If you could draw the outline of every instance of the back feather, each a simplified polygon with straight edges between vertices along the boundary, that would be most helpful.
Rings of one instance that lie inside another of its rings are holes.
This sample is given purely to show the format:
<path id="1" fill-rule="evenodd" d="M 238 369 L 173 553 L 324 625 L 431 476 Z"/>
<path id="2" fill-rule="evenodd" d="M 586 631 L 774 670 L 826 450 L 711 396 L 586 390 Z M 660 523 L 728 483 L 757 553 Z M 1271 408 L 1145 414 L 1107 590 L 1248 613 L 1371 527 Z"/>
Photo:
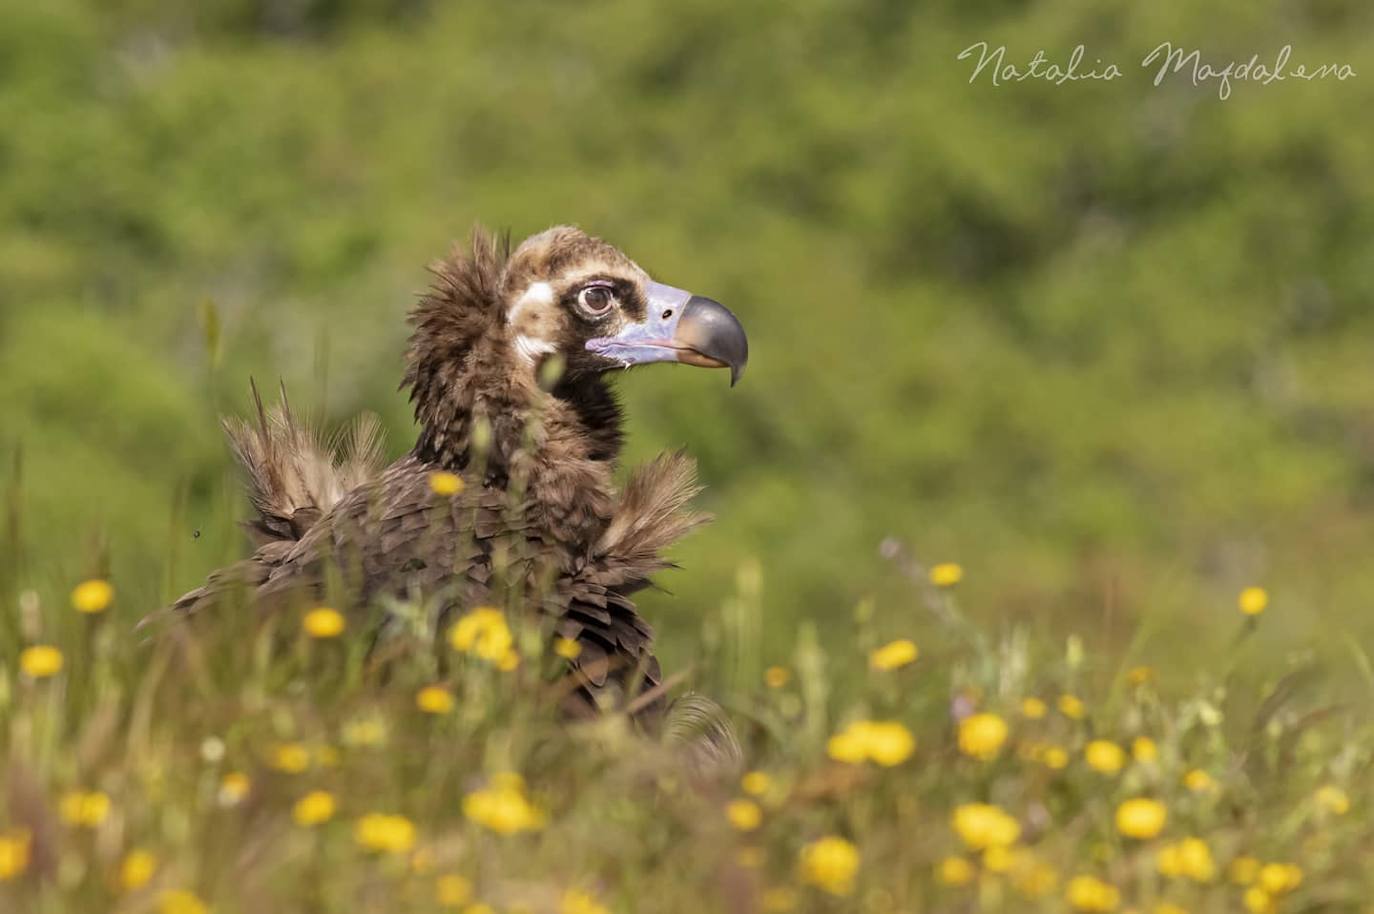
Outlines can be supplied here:
<path id="1" fill-rule="evenodd" d="M 642 579 L 671 565 L 660 553 L 692 530 L 710 520 L 710 515 L 689 509 L 689 501 L 703 490 L 697 480 L 695 462 L 682 451 L 662 454 L 634 470 L 622 490 L 613 518 L 596 544 L 593 554 L 604 565 L 615 566 L 625 571 L 628 580 Z"/>
<path id="2" fill-rule="evenodd" d="M 378 419 L 370 415 L 361 416 L 343 433 L 323 441 L 315 431 L 294 419 L 283 386 L 279 404 L 266 411 L 255 384 L 252 388 L 256 411 L 256 423 L 235 417 L 227 417 L 222 422 L 233 453 L 248 477 L 249 497 L 259 517 L 244 524 L 261 544 L 297 540 L 321 517 L 353 489 L 379 474 L 383 466 L 382 436 Z"/>

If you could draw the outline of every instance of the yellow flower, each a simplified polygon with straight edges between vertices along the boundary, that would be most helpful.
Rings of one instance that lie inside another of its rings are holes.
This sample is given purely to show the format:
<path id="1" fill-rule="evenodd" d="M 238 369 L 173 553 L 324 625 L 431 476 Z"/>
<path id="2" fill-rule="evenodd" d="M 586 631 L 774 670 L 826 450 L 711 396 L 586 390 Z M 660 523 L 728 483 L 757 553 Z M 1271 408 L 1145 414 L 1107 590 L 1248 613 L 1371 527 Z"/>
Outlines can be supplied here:
<path id="1" fill-rule="evenodd" d="M 221 780 L 217 797 L 218 803 L 222 806 L 228 807 L 236 805 L 243 800 L 248 793 L 251 785 L 249 778 L 241 772 L 233 771 L 225 774 Z"/>
<path id="2" fill-rule="evenodd" d="M 1154 740 L 1145 736 L 1139 736 L 1132 741 L 1132 754 L 1136 762 L 1143 764 L 1151 764 L 1158 760 L 1158 747 Z"/>
<path id="3" fill-rule="evenodd" d="M 296 774 L 305 771 L 310 765 L 310 751 L 305 745 L 298 743 L 284 743 L 275 746 L 269 759 L 270 766 L 277 770 L 287 773 Z"/>
<path id="4" fill-rule="evenodd" d="M 767 668 L 764 674 L 765 684 L 770 688 L 775 689 L 779 689 L 787 685 L 790 680 L 790 672 L 784 667 L 775 665 Z"/>
<path id="5" fill-rule="evenodd" d="M 1217 785 L 1214 779 L 1205 771 L 1201 769 L 1191 769 L 1183 776 L 1183 783 L 1186 788 L 1195 793 L 1207 792 L 1215 789 Z"/>
<path id="6" fill-rule="evenodd" d="M 1134 798 L 1122 802 L 1117 809 L 1115 819 L 1117 829 L 1124 836 L 1140 839 L 1152 839 L 1161 832 L 1167 820 L 1167 808 L 1159 801 L 1147 798 Z"/>
<path id="7" fill-rule="evenodd" d="M 355 719 L 345 724 L 340 733 L 341 742 L 347 746 L 356 748 L 381 746 L 386 742 L 387 730 L 385 722 L 379 717 L 370 715 Z"/>
<path id="8" fill-rule="evenodd" d="M 929 579 L 936 587 L 947 588 L 957 585 L 963 578 L 963 569 L 958 563 L 940 563 L 930 568 Z"/>
<path id="9" fill-rule="evenodd" d="M 107 581 L 100 579 L 91 579 L 81 583 L 74 588 L 71 594 L 71 603 L 77 611 L 88 614 L 98 614 L 107 609 L 113 598 L 114 592 L 113 588 Z"/>
<path id="10" fill-rule="evenodd" d="M 584 891 L 576 889 L 569 889 L 563 895 L 560 906 L 560 914 L 609 914 L 608 909 L 598 902 L 594 896 Z"/>
<path id="11" fill-rule="evenodd" d="M 143 887 L 151 880 L 157 869 L 157 859 L 152 853 L 141 849 L 133 849 L 123 859 L 120 866 L 118 880 L 122 889 L 126 891 L 134 891 Z"/>
<path id="12" fill-rule="evenodd" d="M 209 914 L 209 909 L 199 897 L 190 891 L 173 889 L 164 891 L 159 895 L 158 910 L 159 914 Z"/>
<path id="13" fill-rule="evenodd" d="M 354 833 L 355 842 L 366 850 L 396 854 L 404 854 L 411 850 L 415 844 L 416 832 L 414 824 L 405 816 L 376 813 L 369 813 L 360 818 L 355 824 Z"/>
<path id="14" fill-rule="evenodd" d="M 781 914 L 792 910 L 796 907 L 798 902 L 797 893 L 787 887 L 775 887 L 766 890 L 760 894 L 760 906 L 763 911 L 772 914 Z"/>
<path id="15" fill-rule="evenodd" d="M 1314 798 L 1318 806 L 1326 811 L 1336 815 L 1344 815 L 1350 810 L 1350 800 L 1346 792 L 1339 787 L 1332 785 L 1324 785 L 1315 792 Z"/>
<path id="16" fill-rule="evenodd" d="M 1244 588 L 1240 593 L 1238 599 L 1238 606 L 1241 612 L 1248 616 L 1256 616 L 1264 612 L 1270 600 L 1267 592 L 1264 588 L 1256 586 Z"/>
<path id="17" fill-rule="evenodd" d="M 1081 699 L 1071 694 L 1063 694 L 1058 698 L 1057 703 L 1058 710 L 1066 717 L 1076 720 L 1082 719 L 1086 713 L 1084 704 Z"/>
<path id="18" fill-rule="evenodd" d="M 1113 886 L 1095 877 L 1087 875 L 1078 875 L 1069 880 L 1066 886 L 1065 897 L 1071 907 L 1078 911 L 1089 912 L 1110 912 L 1116 909 L 1120 900 L 1120 892 Z"/>
<path id="19" fill-rule="evenodd" d="M 539 830 L 544 826 L 545 818 L 542 812 L 528 801 L 524 791 L 523 780 L 517 775 L 509 773 L 492 775 L 489 786 L 467 794 L 463 801 L 463 813 L 471 820 L 496 833 L 506 835 L 518 832 Z"/>
<path id="20" fill-rule="evenodd" d="M 309 637 L 317 639 L 327 639 L 337 637 L 345 631 L 346 623 L 344 616 L 336 610 L 328 607 L 318 607 L 306 613 L 302 620 L 302 629 Z"/>
<path id="21" fill-rule="evenodd" d="M 1057 746 L 1046 747 L 1042 755 L 1042 760 L 1046 766 L 1054 770 L 1060 770 L 1067 766 L 1069 760 L 1069 756 L 1067 751 L 1061 747 Z"/>
<path id="22" fill-rule="evenodd" d="M 513 636 L 502 612 L 494 607 L 480 607 L 461 617 L 451 628 L 449 635 L 450 643 L 455 650 L 473 655 L 494 663 L 500 664 L 515 656 L 513 652 Z"/>
<path id="23" fill-rule="evenodd" d="M 1119 772 L 1125 763 L 1126 756 L 1124 750 L 1120 746 L 1113 742 L 1105 740 L 1094 740 L 1085 745 L 1084 756 L 1088 766 L 1103 774 L 1114 775 Z"/>
<path id="24" fill-rule="evenodd" d="M 436 879 L 435 892 L 436 902 L 442 907 L 459 907 L 463 905 L 471 898 L 472 890 L 471 882 L 465 877 L 455 874 L 446 874 Z"/>
<path id="25" fill-rule="evenodd" d="M 905 726 L 896 721 L 856 721 L 837 734 L 831 737 L 827 744 L 827 753 L 835 760 L 856 765 L 868 759 L 885 767 L 895 766 L 909 758 L 915 749 L 915 738 Z"/>
<path id="26" fill-rule="evenodd" d="M 733 827 L 741 831 L 751 831 L 759 827 L 762 821 L 762 810 L 755 802 L 745 799 L 736 799 L 726 805 L 726 816 Z"/>
<path id="27" fill-rule="evenodd" d="M 554 653 L 558 656 L 568 660 L 573 660 L 577 659 L 582 651 L 582 647 L 580 643 L 575 640 L 561 637 L 555 640 L 554 645 Z"/>
<path id="28" fill-rule="evenodd" d="M 954 809 L 951 818 L 951 827 L 969 848 L 976 851 L 982 851 L 995 846 L 1011 846 L 1019 838 L 1021 829 L 1016 819 L 997 806 L 989 804 L 974 803 L 960 805 Z"/>
<path id="29" fill-rule="evenodd" d="M 1007 872 L 1015 862 L 1015 855 L 1012 849 L 1004 846 L 993 846 L 986 849 L 982 855 L 982 867 L 989 872 L 1001 874 Z"/>
<path id="30" fill-rule="evenodd" d="M 429 474 L 429 484 L 431 489 L 435 494 L 445 497 L 451 497 L 464 491 L 465 485 L 461 477 L 451 472 L 443 471 L 434 471 Z"/>
<path id="31" fill-rule="evenodd" d="M 98 827 L 107 818 L 111 804 L 108 795 L 99 791 L 83 792 L 85 791 L 69 791 L 60 798 L 59 813 L 62 819 L 69 825 L 91 828 Z"/>
<path id="32" fill-rule="evenodd" d="M 1178 842 L 1165 845 L 1159 849 L 1156 859 L 1157 868 L 1162 875 L 1173 878 L 1185 877 L 1197 882 L 1210 882 L 1215 874 L 1215 864 L 1209 847 L 1201 838 L 1189 837 Z"/>
<path id="33" fill-rule="evenodd" d="M 891 642 L 872 651 L 869 658 L 870 667 L 875 670 L 884 671 L 895 670 L 916 661 L 919 652 L 915 643 L 907 639 L 899 639 Z"/>
<path id="34" fill-rule="evenodd" d="M 455 703 L 453 695 L 447 688 L 437 685 L 432 685 L 421 688 L 416 695 L 416 703 L 418 708 L 427 713 L 439 715 L 448 713 L 453 710 Z"/>
<path id="35" fill-rule="evenodd" d="M 0 832 L 0 882 L 11 880 L 24 873 L 28 866 L 30 857 L 31 835 L 27 830 L 19 829 Z"/>
<path id="36" fill-rule="evenodd" d="M 1297 865 L 1282 863 L 1269 863 L 1262 866 L 1258 872 L 1257 883 L 1265 892 L 1272 896 L 1284 894 L 1297 888 L 1303 880 L 1303 872 Z"/>
<path id="37" fill-rule="evenodd" d="M 741 786 L 744 792 L 752 796 L 758 797 L 768 793 L 772 786 L 772 779 L 768 774 L 762 771 L 749 771 L 741 779 Z"/>
<path id="38" fill-rule="evenodd" d="M 336 801 L 334 795 L 324 790 L 315 790 L 302 797 L 294 804 L 292 813 L 293 819 L 297 824 L 306 827 L 318 826 L 327 822 L 334 817 L 336 809 Z"/>
<path id="39" fill-rule="evenodd" d="M 1021 707 L 1022 715 L 1028 719 L 1037 720 L 1043 718 L 1047 712 L 1047 704 L 1042 700 L 1035 697 L 1028 697 L 1022 700 Z"/>
<path id="40" fill-rule="evenodd" d="M 1127 681 L 1130 685 L 1139 687 L 1147 684 L 1155 680 L 1156 672 L 1152 667 L 1143 665 L 1130 668 L 1126 674 Z"/>
<path id="41" fill-rule="evenodd" d="M 1277 906 L 1273 898 L 1259 886 L 1252 886 L 1243 893 L 1243 903 L 1246 910 L 1252 914 L 1274 914 L 1277 910 Z"/>
<path id="42" fill-rule="evenodd" d="M 58 648 L 48 645 L 34 645 L 23 650 L 19 657 L 20 668 L 25 675 L 32 679 L 40 679 L 54 676 L 63 669 L 63 655 Z"/>
<path id="43" fill-rule="evenodd" d="M 1250 856 L 1243 855 L 1235 858 L 1231 863 L 1228 869 L 1228 876 L 1232 882 L 1238 885 L 1249 885 L 1257 878 L 1261 865 L 1260 861 Z"/>
<path id="44" fill-rule="evenodd" d="M 1000 716 L 990 713 L 977 713 L 966 718 L 960 722 L 958 730 L 958 744 L 960 751 L 967 755 L 986 761 L 995 758 L 999 753 L 1008 735 L 1008 726 Z"/>
<path id="45" fill-rule="evenodd" d="M 954 886 L 963 886 L 972 882 L 976 874 L 973 865 L 965 858 L 954 856 L 948 856 L 941 860 L 937 868 L 937 879 L 944 884 Z"/>
<path id="46" fill-rule="evenodd" d="M 859 852 L 853 844 L 843 838 L 831 835 L 809 843 L 802 848 L 800 854 L 801 878 L 805 883 L 815 886 L 832 895 L 843 896 L 852 892 L 860 860 Z"/>

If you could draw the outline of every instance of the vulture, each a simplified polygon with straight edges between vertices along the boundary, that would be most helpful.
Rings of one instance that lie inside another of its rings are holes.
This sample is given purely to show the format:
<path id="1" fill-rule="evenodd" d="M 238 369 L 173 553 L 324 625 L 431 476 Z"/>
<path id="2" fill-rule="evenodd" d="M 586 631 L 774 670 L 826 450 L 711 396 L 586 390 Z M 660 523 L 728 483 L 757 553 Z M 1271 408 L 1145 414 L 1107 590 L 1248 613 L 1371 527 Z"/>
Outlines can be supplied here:
<path id="1" fill-rule="evenodd" d="M 262 609 L 327 603 L 365 619 L 379 640 L 396 621 L 383 607 L 400 598 L 424 607 L 428 624 L 439 633 L 477 606 L 527 607 L 551 637 L 575 640 L 564 707 L 576 715 L 661 692 L 661 672 L 653 651 L 653 630 L 637 610 L 632 596 L 668 566 L 663 550 L 709 518 L 689 507 L 698 490 L 694 463 L 681 452 L 666 453 L 631 472 L 621 487 L 614 480 L 622 441 L 622 412 L 610 382 L 616 371 L 659 361 L 729 369 L 732 387 L 746 366 L 749 345 L 738 318 L 717 301 L 657 282 L 616 247 L 573 226 L 555 226 L 512 246 L 478 227 L 467 245 L 431 267 L 434 281 L 412 309 L 402 388 L 408 390 L 420 432 L 410 453 L 383 468 L 375 426 L 361 425 L 341 448 L 329 447 L 296 422 L 285 402 L 266 412 L 255 390 L 257 421 L 225 420 L 231 446 L 246 472 L 256 517 L 247 524 L 258 545 L 250 558 L 217 572 L 170 607 L 171 617 L 195 613 L 236 589 Z"/>

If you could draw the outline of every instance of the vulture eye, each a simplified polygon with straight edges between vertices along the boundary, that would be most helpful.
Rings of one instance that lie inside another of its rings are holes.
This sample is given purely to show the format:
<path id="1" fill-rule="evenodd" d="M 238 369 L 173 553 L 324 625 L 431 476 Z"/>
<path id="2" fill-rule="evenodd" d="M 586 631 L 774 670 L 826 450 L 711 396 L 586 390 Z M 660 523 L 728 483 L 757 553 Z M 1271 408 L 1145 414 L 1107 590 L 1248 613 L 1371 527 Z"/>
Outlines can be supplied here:
<path id="1" fill-rule="evenodd" d="M 598 317 L 605 315 L 611 308 L 615 301 L 614 293 L 610 287 L 603 285 L 590 285 L 585 287 L 579 292 L 577 301 L 580 308 L 587 316 Z"/>

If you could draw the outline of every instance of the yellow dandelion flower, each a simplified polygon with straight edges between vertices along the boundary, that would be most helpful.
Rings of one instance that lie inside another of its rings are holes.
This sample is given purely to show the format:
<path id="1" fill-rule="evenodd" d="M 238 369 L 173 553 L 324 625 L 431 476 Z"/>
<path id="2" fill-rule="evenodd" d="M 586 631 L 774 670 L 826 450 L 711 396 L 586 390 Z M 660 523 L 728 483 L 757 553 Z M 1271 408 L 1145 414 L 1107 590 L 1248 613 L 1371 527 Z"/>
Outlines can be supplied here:
<path id="1" fill-rule="evenodd" d="M 907 638 L 893 641 L 874 650 L 870 653 L 869 662 L 871 668 L 880 671 L 888 671 L 897 669 L 913 663 L 917 659 L 919 651 L 915 643 Z"/>
<path id="2" fill-rule="evenodd" d="M 19 657 L 19 665 L 22 672 L 31 679 L 41 679 L 54 676 L 62 670 L 64 661 L 62 652 L 56 647 L 49 645 L 34 645 L 23 650 Z"/>
<path id="3" fill-rule="evenodd" d="M 416 694 L 416 704 L 419 709 L 427 713 L 439 715 L 446 714 L 452 711 L 455 705 L 455 700 L 452 694 L 447 688 L 437 685 L 430 685 L 422 688 Z"/>
<path id="4" fill-rule="evenodd" d="M 158 904 L 158 914 L 209 914 L 209 908 L 197 895 L 189 891 L 177 889 L 162 891 L 159 897 Z"/>
<path id="5" fill-rule="evenodd" d="M 513 654 L 513 636 L 503 613 L 494 607 L 479 607 L 460 618 L 451 628 L 449 634 L 450 645 L 456 650 L 476 656 L 493 663 L 501 663 Z"/>
<path id="6" fill-rule="evenodd" d="M 1261 868 L 1261 861 L 1251 856 L 1243 855 L 1234 858 L 1228 868 L 1228 877 L 1235 885 L 1249 885 L 1255 881 Z"/>
<path id="7" fill-rule="evenodd" d="M 1124 836 L 1139 839 L 1148 839 L 1156 837 L 1162 830 L 1168 818 L 1167 808 L 1159 801 L 1147 798 L 1134 798 L 1122 802 L 1116 810 L 1115 821 L 1117 829 Z"/>
<path id="8" fill-rule="evenodd" d="M 429 485 L 432 492 L 443 497 L 451 497 L 461 493 L 465 489 L 465 484 L 461 477 L 454 473 L 445 471 L 434 471 L 429 474 Z"/>
<path id="9" fill-rule="evenodd" d="M 1129 684 L 1133 686 L 1139 687 L 1153 682 L 1156 677 L 1156 671 L 1150 666 L 1141 665 L 1129 669 L 1126 674 L 1126 679 Z"/>
<path id="10" fill-rule="evenodd" d="M 31 836 L 27 830 L 18 829 L 0 832 L 0 882 L 10 881 L 26 872 L 30 860 Z"/>
<path id="11" fill-rule="evenodd" d="M 747 772 L 741 779 L 741 787 L 745 793 L 758 798 L 769 792 L 772 786 L 772 779 L 766 772 L 756 770 Z"/>
<path id="12" fill-rule="evenodd" d="M 1244 893 L 1242 899 L 1245 909 L 1252 914 L 1275 914 L 1277 907 L 1275 900 L 1259 886 L 1251 886 Z"/>
<path id="13" fill-rule="evenodd" d="M 446 874 L 437 878 L 435 885 L 435 899 L 439 906 L 457 908 L 465 904 L 470 900 L 472 893 L 472 884 L 467 878 L 456 874 Z"/>
<path id="14" fill-rule="evenodd" d="M 1017 855 L 1013 850 L 1005 846 L 995 845 L 984 850 L 981 858 L 983 867 L 987 871 L 992 873 L 1003 874 L 1009 871 L 1015 863 Z"/>
<path id="15" fill-rule="evenodd" d="M 314 827 L 325 823 L 332 819 L 335 813 L 337 806 L 335 798 L 331 792 L 320 790 L 315 790 L 302 797 L 294 804 L 292 813 L 293 819 L 298 825 L 305 827 Z"/>
<path id="16" fill-rule="evenodd" d="M 1026 719 L 1037 720 L 1044 718 L 1048 709 L 1046 703 L 1041 699 L 1034 697 L 1026 697 L 1021 704 L 1021 713 Z"/>
<path id="17" fill-rule="evenodd" d="M 505 652 L 495 663 L 496 668 L 503 672 L 509 672 L 514 670 L 518 667 L 520 659 L 519 654 L 516 650 L 512 649 Z"/>
<path id="18" fill-rule="evenodd" d="M 1189 790 L 1196 793 L 1209 792 L 1216 789 L 1217 783 L 1207 772 L 1201 769 L 1190 769 L 1183 777 L 1183 784 Z"/>
<path id="19" fill-rule="evenodd" d="M 1263 587 L 1251 586 L 1242 590 L 1238 597 L 1238 608 L 1245 615 L 1254 617 L 1262 613 L 1267 607 L 1269 600 L 1268 593 Z"/>
<path id="20" fill-rule="evenodd" d="M 77 611 L 87 614 L 97 614 L 106 610 L 112 601 L 114 594 L 113 587 L 106 581 L 102 579 L 91 579 L 83 582 L 74 588 L 71 594 L 71 604 Z"/>
<path id="21" fill-rule="evenodd" d="M 1301 884 L 1304 874 L 1300 867 L 1293 864 L 1283 863 L 1267 863 L 1260 868 L 1256 881 L 1260 888 L 1271 896 L 1285 894 L 1294 890 Z"/>
<path id="22" fill-rule="evenodd" d="M 941 860 L 936 869 L 936 876 L 938 881 L 946 885 L 955 886 L 965 886 L 972 882 L 976 875 L 975 869 L 971 862 L 964 858 L 956 856 L 948 856 Z"/>
<path id="23" fill-rule="evenodd" d="M 1088 875 L 1078 875 L 1069 880 L 1066 886 L 1065 899 L 1074 910 L 1086 912 L 1110 912 L 1116 910 L 1120 900 L 1120 891 L 1110 884 L 1096 877 Z"/>
<path id="24" fill-rule="evenodd" d="M 1073 694 L 1062 694 L 1058 699 L 1056 704 L 1059 712 L 1068 718 L 1075 720 L 1081 720 L 1086 715 L 1086 709 L 1082 700 Z"/>
<path id="25" fill-rule="evenodd" d="M 462 914 L 496 914 L 495 909 L 484 903 L 478 902 L 464 908 Z"/>
<path id="26" fill-rule="evenodd" d="M 1316 804 L 1325 811 L 1337 815 L 1344 815 L 1349 811 L 1351 803 L 1348 795 L 1342 788 L 1332 785 L 1324 785 L 1315 792 L 1314 797 Z"/>
<path id="27" fill-rule="evenodd" d="M 560 914 L 609 914 L 608 909 L 603 905 L 591 894 L 579 889 L 569 889 L 562 896 L 559 910 Z"/>
<path id="28" fill-rule="evenodd" d="M 843 838 L 834 835 L 821 838 L 805 845 L 800 852 L 801 877 L 804 882 L 832 895 L 842 896 L 849 895 L 853 890 L 855 878 L 860 864 L 860 853 L 854 845 Z"/>
<path id="29" fill-rule="evenodd" d="M 1132 755 L 1136 762 L 1143 764 L 1152 764 L 1158 760 L 1158 747 L 1154 740 L 1146 736 L 1138 736 L 1132 742 Z"/>
<path id="30" fill-rule="evenodd" d="M 126 891 L 135 891 L 145 886 L 152 878 L 156 871 L 158 863 L 156 858 L 151 852 L 141 849 L 134 849 L 125 855 L 120 865 L 118 879 L 120 887 Z"/>
<path id="31" fill-rule="evenodd" d="M 109 796 L 101 791 L 68 791 L 59 800 L 59 814 L 63 821 L 72 826 L 91 828 L 95 828 L 104 822 L 110 812 L 111 802 Z"/>
<path id="32" fill-rule="evenodd" d="M 827 742 L 827 753 L 835 760 L 851 764 L 858 764 L 864 761 L 872 761 L 885 767 L 890 767 L 900 764 L 911 756 L 915 749 L 915 739 L 909 730 L 897 721 L 856 721 L 834 736 Z"/>
<path id="33" fill-rule="evenodd" d="M 794 910 L 798 904 L 798 895 L 792 889 L 784 887 L 773 887 L 762 892 L 760 896 L 760 906 L 763 911 L 772 914 L 781 914 Z"/>
<path id="34" fill-rule="evenodd" d="M 1201 838 L 1190 837 L 1161 847 L 1156 856 L 1156 864 L 1160 874 L 1173 878 L 1188 878 L 1196 882 L 1210 882 L 1215 876 L 1215 864 L 1209 846 Z"/>
<path id="35" fill-rule="evenodd" d="M 1016 819 L 997 806 L 983 803 L 957 805 L 951 816 L 951 826 L 968 848 L 978 852 L 994 846 L 1009 846 L 1015 843 L 1020 836 L 1021 828 Z"/>
<path id="36" fill-rule="evenodd" d="M 387 730 L 385 722 L 380 717 L 372 716 L 366 716 L 351 721 L 344 725 L 340 734 L 340 740 L 344 745 L 354 748 L 362 748 L 377 747 L 385 744 L 387 737 Z"/>
<path id="37" fill-rule="evenodd" d="M 285 773 L 296 774 L 303 772 L 309 768 L 311 760 L 311 754 L 308 747 L 300 743 L 283 743 L 274 747 L 269 757 L 268 762 L 270 766 L 277 770 Z"/>
<path id="38" fill-rule="evenodd" d="M 354 839 L 359 846 L 367 850 L 380 853 L 403 854 L 409 852 L 414 846 L 416 838 L 416 827 L 406 816 L 377 813 L 368 813 L 356 821 L 354 831 Z"/>
<path id="39" fill-rule="evenodd" d="M 784 667 L 775 665 L 769 667 L 765 670 L 764 677 L 765 683 L 769 688 L 778 689 L 785 687 L 791 679 L 790 672 Z"/>
<path id="40" fill-rule="evenodd" d="M 346 621 L 344 616 L 336 610 L 328 607 L 318 607 L 306 613 L 302 619 L 302 630 L 310 637 L 316 639 L 328 639 L 337 637 L 343 633 L 346 627 Z"/>
<path id="41" fill-rule="evenodd" d="M 964 573 L 963 569 L 959 564 L 946 562 L 937 564 L 930 569 L 929 579 L 934 586 L 944 588 L 950 588 L 960 583 L 963 578 Z"/>
<path id="42" fill-rule="evenodd" d="M 1066 767 L 1069 761 L 1069 754 L 1064 748 L 1057 746 L 1047 746 L 1042 753 L 1041 759 L 1046 766 L 1053 770 L 1060 770 Z"/>
<path id="43" fill-rule="evenodd" d="M 524 831 L 540 830 L 544 825 L 544 814 L 525 797 L 523 782 L 517 774 L 493 775 L 487 787 L 467 794 L 463 801 L 463 811 L 466 817 L 478 824 L 496 833 L 506 835 Z"/>
<path id="44" fill-rule="evenodd" d="M 559 637 L 555 639 L 553 648 L 556 655 L 568 660 L 574 660 L 578 658 L 582 651 L 582 647 L 580 643 L 573 639 Z"/>
<path id="45" fill-rule="evenodd" d="M 232 771 L 225 774 L 221 779 L 217 796 L 218 805 L 229 807 L 239 804 L 247 795 L 251 786 L 249 778 L 242 772 Z"/>
<path id="46" fill-rule="evenodd" d="M 1006 722 L 998 715 L 991 713 L 978 713 L 969 716 L 960 722 L 958 729 L 958 744 L 960 751 L 969 756 L 986 761 L 995 758 L 1000 752 L 1009 732 Z"/>
<path id="47" fill-rule="evenodd" d="M 1084 748 L 1084 758 L 1088 765 L 1094 770 L 1107 775 L 1114 775 L 1119 772 L 1125 763 L 1126 755 L 1123 749 L 1117 744 L 1113 742 L 1099 739 L 1090 741 Z"/>
<path id="48" fill-rule="evenodd" d="M 762 848 L 754 846 L 747 846 L 739 849 L 735 855 L 735 863 L 745 869 L 761 869 L 766 862 L 766 855 Z"/>
<path id="49" fill-rule="evenodd" d="M 731 825 L 736 829 L 742 831 L 751 831 L 757 829 L 762 821 L 762 811 L 758 804 L 749 799 L 735 799 L 726 805 L 726 816 Z"/>

